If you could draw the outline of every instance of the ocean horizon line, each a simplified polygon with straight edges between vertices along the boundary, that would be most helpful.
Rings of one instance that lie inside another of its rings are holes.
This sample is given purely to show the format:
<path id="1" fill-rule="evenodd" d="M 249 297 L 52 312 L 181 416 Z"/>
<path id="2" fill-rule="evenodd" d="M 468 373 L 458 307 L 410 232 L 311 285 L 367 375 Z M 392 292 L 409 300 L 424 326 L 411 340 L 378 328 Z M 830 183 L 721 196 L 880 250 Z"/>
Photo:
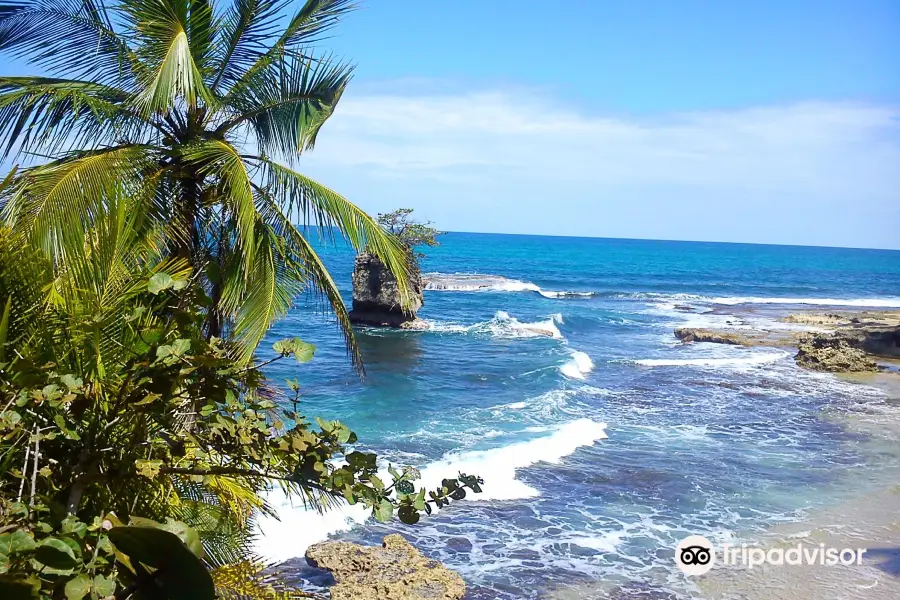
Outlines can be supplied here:
<path id="1" fill-rule="evenodd" d="M 761 247 L 759 246 L 822 249 L 849 250 L 856 250 L 900 253 L 900 246 L 895 248 L 824 245 L 734 241 L 651 238 L 629 237 L 603 236 L 569 235 L 563 234 L 523 233 L 484 231 L 440 230 L 442 234 L 493 235 L 522 237 L 575 239 L 588 240 L 608 240 L 612 241 L 653 242 L 695 244 L 707 244 Z"/>

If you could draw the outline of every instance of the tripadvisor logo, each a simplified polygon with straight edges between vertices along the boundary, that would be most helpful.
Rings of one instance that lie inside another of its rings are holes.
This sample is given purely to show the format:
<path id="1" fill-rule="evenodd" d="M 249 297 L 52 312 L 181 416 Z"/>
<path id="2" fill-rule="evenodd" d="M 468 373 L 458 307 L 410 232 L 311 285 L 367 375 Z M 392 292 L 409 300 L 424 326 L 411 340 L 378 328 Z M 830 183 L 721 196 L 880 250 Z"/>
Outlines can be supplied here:
<path id="1" fill-rule="evenodd" d="M 739 546 L 723 545 L 719 553 L 723 566 L 742 566 L 749 569 L 764 565 L 812 565 L 835 566 L 839 564 L 846 566 L 861 564 L 866 549 L 839 548 L 827 547 L 824 543 L 816 546 L 805 545 L 801 543 L 791 547 L 766 549 L 745 544 Z M 708 572 L 716 562 L 716 550 L 711 542 L 702 536 L 694 535 L 684 538 L 675 548 L 675 562 L 685 574 L 693 576 L 702 575 Z"/>
<path id="2" fill-rule="evenodd" d="M 675 560 L 677 565 L 685 574 L 695 576 L 705 574 L 711 569 L 715 562 L 715 551 L 713 545 L 705 537 L 697 535 L 693 535 L 685 538 L 677 545 L 675 553 Z"/>

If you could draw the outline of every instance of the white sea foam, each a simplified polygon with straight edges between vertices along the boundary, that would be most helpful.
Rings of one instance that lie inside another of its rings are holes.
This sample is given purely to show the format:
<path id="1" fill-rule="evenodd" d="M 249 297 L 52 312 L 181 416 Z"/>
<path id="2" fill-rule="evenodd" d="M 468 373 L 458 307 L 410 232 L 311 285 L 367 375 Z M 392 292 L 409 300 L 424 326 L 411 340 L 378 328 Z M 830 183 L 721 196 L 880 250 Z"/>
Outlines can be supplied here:
<path id="1" fill-rule="evenodd" d="M 571 355 L 571 359 L 567 362 L 560 366 L 560 372 L 567 377 L 577 379 L 584 379 L 586 374 L 592 371 L 594 367 L 594 363 L 590 356 L 581 351 L 572 351 Z"/>
<path id="2" fill-rule="evenodd" d="M 581 447 L 593 445 L 596 441 L 607 438 L 605 424 L 583 418 L 557 426 L 551 434 L 489 450 L 450 453 L 421 469 L 422 479 L 416 484 L 432 489 L 440 486 L 442 479 L 459 473 L 476 474 L 485 479 L 482 494 L 470 494 L 467 498 L 475 500 L 514 500 L 539 496 L 538 490 L 516 479 L 516 470 L 542 462 L 555 464 Z M 267 499 L 278 513 L 280 520 L 262 516 L 258 522 L 259 534 L 256 543 L 256 551 L 268 559 L 279 561 L 303 555 L 309 545 L 327 539 L 330 535 L 348 530 L 357 525 L 365 523 L 370 513 L 361 505 L 352 506 L 343 504 L 323 514 L 287 500 L 279 489 L 270 491 Z M 390 477 L 385 473 L 383 479 Z"/>
<path id="3" fill-rule="evenodd" d="M 579 297 L 590 297 L 596 293 L 588 291 L 565 291 L 545 290 L 531 282 L 508 278 L 499 275 L 458 273 L 454 274 L 436 273 L 428 273 L 423 275 L 424 289 L 432 291 L 495 292 L 536 292 L 544 297 L 553 299 Z"/>
<path id="4" fill-rule="evenodd" d="M 532 283 L 495 275 L 483 274 L 456 274 L 428 273 L 423 275 L 424 289 L 435 291 L 494 291 L 513 292 L 530 291 L 534 292 L 541 291 L 539 287 Z"/>
<path id="5" fill-rule="evenodd" d="M 789 304 L 831 306 L 846 306 L 880 308 L 900 308 L 900 298 L 868 298 L 846 299 L 824 298 L 790 298 L 768 297 L 718 297 L 709 299 L 711 303 L 723 305 L 756 304 Z"/>
<path id="6" fill-rule="evenodd" d="M 543 297 L 552 299 L 567 298 L 590 297 L 596 294 L 594 292 L 570 291 L 560 291 L 537 289 L 538 293 Z"/>
<path id="7" fill-rule="evenodd" d="M 557 463 L 580 447 L 593 445 L 597 440 L 606 438 L 606 424 L 583 418 L 560 425 L 549 435 L 484 451 L 470 451 L 449 454 L 439 461 L 430 464 L 422 470 L 422 481 L 426 487 L 437 487 L 443 478 L 461 472 L 479 475 L 485 479 L 484 492 L 471 498 L 479 500 L 509 500 L 535 497 L 539 495 L 539 491 L 516 479 L 516 469 L 524 468 L 540 462 Z"/>
<path id="8" fill-rule="evenodd" d="M 541 321 L 526 323 L 521 322 L 504 311 L 498 311 L 493 321 L 488 324 L 493 334 L 499 337 L 527 337 L 542 336 L 551 337 L 555 339 L 562 339 L 563 337 L 553 318 Z"/>
<path id="9" fill-rule="evenodd" d="M 771 363 L 790 355 L 786 352 L 768 352 L 766 353 L 757 353 L 752 355 L 739 358 L 704 358 L 682 359 L 643 359 L 632 361 L 636 364 L 649 367 L 670 366 L 724 367 L 729 367 L 752 366 Z"/>
<path id="10" fill-rule="evenodd" d="M 563 339 L 563 336 L 558 328 L 556 323 L 562 323 L 562 314 L 551 315 L 549 319 L 533 322 L 522 322 L 505 311 L 497 311 L 492 320 L 471 325 L 464 325 L 435 321 L 427 321 L 427 330 L 439 333 L 490 333 L 493 337 L 502 338 L 517 338 L 548 337 L 556 339 Z"/>
<path id="11" fill-rule="evenodd" d="M 613 553 L 628 533 L 624 530 L 613 531 L 598 535 L 594 535 L 571 538 L 562 540 L 564 542 L 599 551 Z"/>

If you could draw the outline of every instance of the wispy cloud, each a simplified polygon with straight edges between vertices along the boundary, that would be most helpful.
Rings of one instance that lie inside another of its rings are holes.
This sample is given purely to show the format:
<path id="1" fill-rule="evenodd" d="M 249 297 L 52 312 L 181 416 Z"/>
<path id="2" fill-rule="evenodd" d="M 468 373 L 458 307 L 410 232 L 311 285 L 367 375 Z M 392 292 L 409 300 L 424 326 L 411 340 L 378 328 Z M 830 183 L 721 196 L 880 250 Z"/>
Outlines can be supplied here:
<path id="1" fill-rule="evenodd" d="M 594 235 L 639 235 L 632 202 L 663 215 L 678 207 L 695 216 L 723 198 L 738 200 L 718 217 L 740 217 L 763 207 L 779 207 L 782 218 L 798 225 L 805 221 L 830 230 L 816 237 L 799 233 L 792 239 L 752 234 L 753 229 L 738 229 L 714 238 L 803 243 L 853 243 L 846 235 L 834 237 L 848 221 L 809 218 L 809 209 L 887 211 L 888 216 L 900 217 L 900 107 L 853 103 L 806 102 L 788 105 L 643 117 L 593 114 L 574 109 L 561 100 L 525 90 L 491 90 L 478 92 L 393 95 L 378 93 L 346 97 L 323 133 L 316 151 L 307 158 L 307 166 L 340 179 L 387 181 L 391 191 L 367 188 L 360 200 L 384 208 L 396 196 L 406 199 L 420 198 L 424 209 L 451 221 L 454 228 L 498 229 L 490 223 L 479 223 L 477 212 L 463 219 L 451 210 L 429 204 L 426 198 L 474 198 L 510 209 L 507 231 Z M 607 225 L 594 230 L 564 221 L 587 206 L 595 206 Z M 900 237 L 889 244 L 873 213 L 872 224 L 881 237 L 877 241 L 858 245 L 900 245 Z M 547 194 L 553 194 L 559 224 L 545 213 Z M 666 229 L 658 224 L 646 228 L 648 236 L 665 235 Z M 749 227 L 763 228 L 768 221 L 761 215 Z M 620 222 L 626 226 L 620 234 L 608 225 Z"/>

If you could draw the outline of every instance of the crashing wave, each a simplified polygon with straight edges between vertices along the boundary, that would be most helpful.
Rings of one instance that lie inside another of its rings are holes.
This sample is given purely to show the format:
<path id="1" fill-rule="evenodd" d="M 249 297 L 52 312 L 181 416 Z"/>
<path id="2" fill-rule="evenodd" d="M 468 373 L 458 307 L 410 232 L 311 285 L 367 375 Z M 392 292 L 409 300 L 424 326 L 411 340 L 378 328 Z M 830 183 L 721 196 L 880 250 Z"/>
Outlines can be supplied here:
<path id="1" fill-rule="evenodd" d="M 485 479 L 483 493 L 467 497 L 472 500 L 513 500 L 540 496 L 539 491 L 518 479 L 516 471 L 540 462 L 556 463 L 581 447 L 594 445 L 596 441 L 606 438 L 606 424 L 583 418 L 557 426 L 551 434 L 489 450 L 453 452 L 421 469 L 421 479 L 415 483 L 428 489 L 440 487 L 443 478 L 462 472 L 479 475 Z M 330 535 L 348 530 L 367 521 L 370 513 L 362 504 L 350 505 L 343 504 L 322 514 L 311 508 L 304 508 L 300 499 L 290 502 L 277 487 L 268 494 L 267 501 L 277 512 L 279 519 L 262 515 L 257 524 L 260 534 L 256 539 L 256 551 L 269 560 L 282 561 L 303 555 L 308 546 L 327 539 Z M 387 472 L 378 474 L 386 481 L 391 480 Z"/>
<path id="2" fill-rule="evenodd" d="M 567 377 L 573 379 L 584 379 L 586 374 L 592 371 L 594 367 L 594 363 L 590 356 L 581 351 L 572 351 L 570 360 L 559 367 L 560 372 Z"/>

